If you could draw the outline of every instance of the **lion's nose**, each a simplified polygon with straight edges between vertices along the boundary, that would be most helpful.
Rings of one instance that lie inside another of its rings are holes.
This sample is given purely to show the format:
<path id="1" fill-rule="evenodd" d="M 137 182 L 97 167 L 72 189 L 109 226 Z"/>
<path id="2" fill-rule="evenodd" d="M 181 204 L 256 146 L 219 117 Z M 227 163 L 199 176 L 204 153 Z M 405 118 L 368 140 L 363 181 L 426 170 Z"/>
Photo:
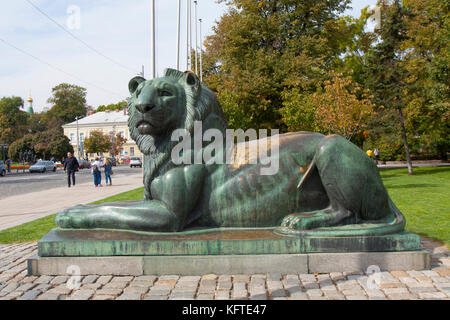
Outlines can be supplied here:
<path id="1" fill-rule="evenodd" d="M 154 108 L 154 104 L 137 104 L 136 107 L 137 110 L 142 113 L 145 113 L 149 111 Z"/>

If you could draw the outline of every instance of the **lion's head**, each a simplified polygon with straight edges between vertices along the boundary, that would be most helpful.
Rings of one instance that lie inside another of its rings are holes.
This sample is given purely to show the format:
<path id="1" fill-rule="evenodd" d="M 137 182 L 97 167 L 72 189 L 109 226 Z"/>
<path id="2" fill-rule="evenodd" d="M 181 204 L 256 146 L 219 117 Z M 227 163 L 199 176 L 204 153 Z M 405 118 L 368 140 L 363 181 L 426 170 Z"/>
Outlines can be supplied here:
<path id="1" fill-rule="evenodd" d="M 227 127 L 227 122 L 216 96 L 205 84 L 201 83 L 197 76 L 191 72 L 182 72 L 167 68 L 163 77 L 151 80 L 146 80 L 141 77 L 136 77 L 130 80 L 129 85 L 131 96 L 128 100 L 129 119 L 128 124 L 131 138 L 135 140 L 142 153 L 151 159 L 144 172 L 145 181 L 150 181 L 164 164 L 168 163 L 171 150 L 179 142 L 171 140 L 172 132 L 176 129 L 186 129 L 193 137 L 194 121 L 202 121 L 204 130 L 215 128 L 224 132 Z"/>
<path id="2" fill-rule="evenodd" d="M 221 108 L 214 93 L 199 81 L 198 77 L 192 72 L 182 72 L 168 68 L 163 77 L 150 80 L 146 80 L 141 77 L 135 77 L 129 81 L 129 90 L 132 97 L 128 100 L 129 118 L 128 123 L 131 137 L 135 140 L 140 150 L 147 155 L 160 151 L 166 151 L 170 140 L 171 134 L 175 129 L 185 129 L 192 134 L 195 121 L 204 121 L 209 115 L 214 114 L 223 120 L 226 127 L 226 121 Z"/>

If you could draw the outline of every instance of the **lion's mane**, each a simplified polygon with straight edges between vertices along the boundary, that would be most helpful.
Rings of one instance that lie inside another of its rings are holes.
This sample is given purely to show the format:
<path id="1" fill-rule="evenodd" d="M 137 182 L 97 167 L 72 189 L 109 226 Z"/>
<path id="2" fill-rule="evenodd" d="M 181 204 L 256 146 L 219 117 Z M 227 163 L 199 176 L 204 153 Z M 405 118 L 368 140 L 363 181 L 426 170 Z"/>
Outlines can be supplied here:
<path id="1" fill-rule="evenodd" d="M 193 137 L 194 125 L 194 121 L 204 121 L 208 116 L 214 115 L 223 120 L 220 129 L 225 130 L 227 127 L 227 122 L 221 107 L 214 93 L 205 85 L 198 80 L 192 85 L 187 84 L 188 73 L 172 69 L 166 69 L 164 77 L 174 78 L 184 88 L 185 98 L 185 110 L 184 114 L 180 116 L 176 129 L 186 129 Z M 136 115 L 136 109 L 133 97 L 128 99 L 128 111 L 129 115 L 128 124 L 131 138 L 136 142 L 138 147 L 145 157 L 152 158 L 149 162 L 144 159 L 144 163 L 150 163 L 150 167 L 145 168 L 144 175 L 144 187 L 149 188 L 151 182 L 155 176 L 159 175 L 160 168 L 164 166 L 169 162 L 172 148 L 179 142 L 171 140 L 171 135 L 173 131 L 168 132 L 158 139 L 150 135 L 143 135 L 139 133 L 136 124 L 139 119 Z"/>

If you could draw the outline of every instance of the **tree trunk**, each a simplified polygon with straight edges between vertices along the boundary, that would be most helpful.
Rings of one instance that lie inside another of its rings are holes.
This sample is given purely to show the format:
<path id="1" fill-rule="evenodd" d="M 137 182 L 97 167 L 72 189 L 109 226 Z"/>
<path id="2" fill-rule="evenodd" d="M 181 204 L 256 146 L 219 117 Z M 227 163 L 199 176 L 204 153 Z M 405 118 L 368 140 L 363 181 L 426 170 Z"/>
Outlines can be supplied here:
<path id="1" fill-rule="evenodd" d="M 406 131 L 404 118 L 402 110 L 402 108 L 398 108 L 399 116 L 401 125 L 403 142 L 404 142 L 405 152 L 407 162 L 408 170 L 408 174 L 411 175 L 413 174 L 413 171 L 411 159 L 409 151 L 409 144 L 408 146 Z"/>

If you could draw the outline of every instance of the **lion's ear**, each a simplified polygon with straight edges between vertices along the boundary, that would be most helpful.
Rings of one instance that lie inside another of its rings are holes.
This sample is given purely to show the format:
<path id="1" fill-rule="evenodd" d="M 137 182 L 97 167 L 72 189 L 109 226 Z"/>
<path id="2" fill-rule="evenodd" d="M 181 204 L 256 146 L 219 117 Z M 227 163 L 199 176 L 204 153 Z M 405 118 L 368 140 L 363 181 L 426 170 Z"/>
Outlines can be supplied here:
<path id="1" fill-rule="evenodd" d="M 139 76 L 135 76 L 137 77 L 132 78 L 129 83 L 128 86 L 130 94 L 134 94 L 134 93 L 139 85 L 141 83 L 145 81 L 146 81 L 143 77 Z"/>
<path id="2" fill-rule="evenodd" d="M 186 82 L 189 86 L 193 86 L 198 87 L 200 82 L 200 81 L 196 74 L 190 71 L 185 71 L 185 76 Z"/>

